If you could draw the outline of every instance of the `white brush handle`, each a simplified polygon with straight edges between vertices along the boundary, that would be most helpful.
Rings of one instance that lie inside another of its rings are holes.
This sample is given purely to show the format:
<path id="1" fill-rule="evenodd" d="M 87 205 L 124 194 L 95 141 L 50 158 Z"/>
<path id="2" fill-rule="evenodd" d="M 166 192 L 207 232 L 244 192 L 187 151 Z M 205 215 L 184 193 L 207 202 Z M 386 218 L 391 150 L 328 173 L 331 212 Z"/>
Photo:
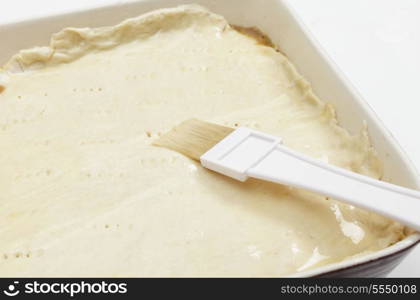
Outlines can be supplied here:
<path id="1" fill-rule="evenodd" d="M 320 162 L 298 154 L 282 146 L 278 146 L 253 167 L 246 172 L 248 176 L 260 179 L 302 188 L 308 190 L 373 211 L 394 219 L 404 224 L 417 230 L 420 230 L 420 193 L 412 190 L 380 181 Z"/>
<path id="2" fill-rule="evenodd" d="M 403 224 L 420 231 L 420 192 L 394 185 L 336 167 L 306 156 L 282 146 L 278 138 L 245 128 L 241 128 L 236 130 L 201 157 L 203 166 L 243 181 L 250 177 L 292 186 L 308 190 L 373 211 L 396 220 Z"/>

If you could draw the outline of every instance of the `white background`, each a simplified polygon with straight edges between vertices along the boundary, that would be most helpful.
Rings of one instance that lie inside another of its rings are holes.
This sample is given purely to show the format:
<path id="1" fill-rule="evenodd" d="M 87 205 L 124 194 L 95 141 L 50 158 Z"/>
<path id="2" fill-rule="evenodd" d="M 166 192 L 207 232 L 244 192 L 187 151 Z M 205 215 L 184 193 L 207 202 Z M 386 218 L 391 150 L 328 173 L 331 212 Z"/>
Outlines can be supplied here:
<path id="1" fill-rule="evenodd" d="M 419 93 L 420 83 L 420 0 L 289 0 L 330 55 L 382 119 L 420 170 L 420 97 Z M 102 4 L 128 2 L 132 0 L 71 0 L 67 1 L 47 0 L 0 0 L 0 24 L 37 16 L 94 6 Z M 409 277 L 420 277 L 420 245 L 392 272 L 390 276 Z M 256 0 L 263 4 L 264 0 Z"/>

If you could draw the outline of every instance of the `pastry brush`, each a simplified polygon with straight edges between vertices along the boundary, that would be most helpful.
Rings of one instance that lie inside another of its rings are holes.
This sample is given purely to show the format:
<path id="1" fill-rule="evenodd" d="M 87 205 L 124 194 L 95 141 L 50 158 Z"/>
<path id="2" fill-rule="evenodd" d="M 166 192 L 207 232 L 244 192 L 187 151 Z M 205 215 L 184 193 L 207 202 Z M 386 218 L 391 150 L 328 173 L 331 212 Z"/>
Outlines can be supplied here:
<path id="1" fill-rule="evenodd" d="M 309 157 L 286 147 L 282 143 L 281 138 L 254 130 L 242 127 L 235 129 L 195 119 L 191 119 L 182 123 L 155 141 L 154 145 L 164 147 L 178 152 L 200 162 L 202 166 L 209 169 L 241 181 L 245 181 L 250 177 L 281 184 L 300 188 L 324 195 L 363 208 L 370 210 L 396 220 L 405 225 L 420 231 L 420 192 L 381 181 L 340 168 Z"/>

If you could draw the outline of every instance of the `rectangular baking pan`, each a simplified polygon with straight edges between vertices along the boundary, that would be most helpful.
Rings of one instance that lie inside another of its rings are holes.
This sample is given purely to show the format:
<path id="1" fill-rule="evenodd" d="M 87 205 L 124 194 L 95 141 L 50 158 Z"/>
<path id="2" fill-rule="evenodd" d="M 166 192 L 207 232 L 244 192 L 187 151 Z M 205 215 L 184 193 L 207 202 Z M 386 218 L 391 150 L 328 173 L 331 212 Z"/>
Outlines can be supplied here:
<path id="1" fill-rule="evenodd" d="M 420 183 L 416 170 L 400 147 L 376 115 L 330 59 L 286 1 L 278 0 L 194 0 L 193 2 L 204 6 L 215 12 L 224 16 L 231 24 L 257 27 L 267 34 L 283 53 L 287 55 L 301 73 L 312 85 L 315 92 L 323 101 L 331 103 L 336 109 L 339 123 L 352 133 L 358 133 L 366 121 L 371 140 L 384 166 L 384 176 L 383 180 L 415 189 L 420 189 Z M 50 15 L 17 23 L 0 25 L 0 65 L 4 64 L 12 55 L 23 49 L 38 46 L 47 45 L 52 34 L 66 27 L 97 27 L 117 24 L 124 19 L 136 16 L 154 9 L 192 3 L 178 0 L 145 0 L 93 8 L 88 10 L 68 12 L 60 15 Z M 374 253 L 321 267 L 302 273 L 295 276 L 384 276 L 396 266 L 420 240 L 420 234 L 414 233 L 394 245 Z"/>

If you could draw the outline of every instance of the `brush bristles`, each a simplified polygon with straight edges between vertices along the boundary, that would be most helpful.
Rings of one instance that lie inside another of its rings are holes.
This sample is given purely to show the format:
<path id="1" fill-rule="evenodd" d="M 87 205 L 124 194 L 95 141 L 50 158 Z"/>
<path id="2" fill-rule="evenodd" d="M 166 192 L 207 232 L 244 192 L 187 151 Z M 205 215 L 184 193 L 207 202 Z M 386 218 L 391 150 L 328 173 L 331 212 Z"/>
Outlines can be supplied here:
<path id="1" fill-rule="evenodd" d="M 219 125 L 202 121 L 195 119 L 191 119 L 181 123 L 170 131 L 159 138 L 153 145 L 167 148 L 176 151 L 193 159 L 199 161 L 201 156 L 235 130 L 232 128 L 226 127 Z"/>

